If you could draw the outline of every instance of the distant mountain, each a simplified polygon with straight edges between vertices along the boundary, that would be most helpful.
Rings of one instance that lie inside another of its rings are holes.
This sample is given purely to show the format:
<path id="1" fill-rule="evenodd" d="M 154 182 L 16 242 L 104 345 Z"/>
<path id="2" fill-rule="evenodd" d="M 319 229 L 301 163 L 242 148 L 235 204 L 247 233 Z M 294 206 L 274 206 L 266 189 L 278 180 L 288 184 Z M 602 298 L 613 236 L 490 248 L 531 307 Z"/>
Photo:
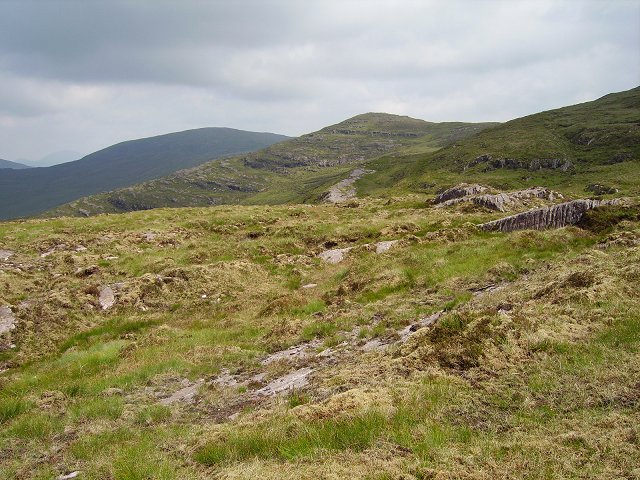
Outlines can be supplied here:
<path id="1" fill-rule="evenodd" d="M 30 166 L 25 164 L 6 160 L 0 159 L 0 169 L 14 169 L 18 170 L 21 169 L 26 169 L 31 168 Z"/>
<path id="2" fill-rule="evenodd" d="M 64 150 L 62 151 L 52 152 L 37 160 L 21 160 L 21 162 L 27 165 L 35 167 L 46 167 L 68 162 L 77 160 L 85 156 L 83 153 L 71 150 Z"/>
<path id="3" fill-rule="evenodd" d="M 55 215 L 86 215 L 129 211 L 171 206 L 200 206 L 220 204 L 253 203 L 314 202 L 323 196 L 326 187 L 342 179 L 354 167 L 385 155 L 393 155 L 401 151 L 432 151 L 496 125 L 492 123 L 475 124 L 456 122 L 434 123 L 403 116 L 381 113 L 366 113 L 303 136 L 273 145 L 258 151 L 217 162 L 210 162 L 193 169 L 178 172 L 172 175 L 115 191 L 78 200 L 49 212 Z"/>
<path id="4" fill-rule="evenodd" d="M 252 151 L 288 139 L 286 136 L 269 133 L 250 132 L 227 128 L 203 128 L 119 143 L 86 156 L 79 160 L 49 167 L 24 170 L 0 170 L 0 219 L 5 219 L 32 215 L 84 196 L 123 187 L 168 174 L 181 169 L 193 167 L 214 159 L 229 155 Z"/>

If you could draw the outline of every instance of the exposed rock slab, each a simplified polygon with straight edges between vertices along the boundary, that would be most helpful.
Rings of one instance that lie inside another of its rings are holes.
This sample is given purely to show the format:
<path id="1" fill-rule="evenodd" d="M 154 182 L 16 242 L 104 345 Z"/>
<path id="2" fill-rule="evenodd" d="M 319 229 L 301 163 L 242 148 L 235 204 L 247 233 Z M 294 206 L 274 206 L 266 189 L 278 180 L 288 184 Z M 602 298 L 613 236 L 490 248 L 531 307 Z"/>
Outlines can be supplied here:
<path id="1" fill-rule="evenodd" d="M 478 225 L 482 230 L 508 232 L 527 229 L 537 229 L 558 228 L 577 223 L 587 210 L 601 206 L 618 204 L 619 200 L 601 200 L 583 199 L 532 210 L 485 223 Z"/>
<path id="2" fill-rule="evenodd" d="M 564 198 L 560 193 L 541 187 L 533 187 L 527 189 L 511 192 L 504 192 L 496 194 L 484 194 L 480 195 L 472 194 L 454 198 L 444 201 L 438 204 L 439 207 L 445 207 L 468 201 L 492 210 L 505 211 L 509 208 L 514 207 L 527 200 L 536 199 L 543 199 L 551 201 Z"/>
<path id="3" fill-rule="evenodd" d="M 344 179 L 331 187 L 328 193 L 325 197 L 325 201 L 332 203 L 341 203 L 349 200 L 355 197 L 356 192 L 354 183 L 364 175 L 370 173 L 374 172 L 370 170 L 356 169 L 353 170 L 348 178 Z"/>
<path id="4" fill-rule="evenodd" d="M 293 346 L 285 350 L 279 351 L 272 354 L 262 360 L 261 364 L 265 366 L 280 361 L 293 361 L 307 358 L 313 355 L 313 351 L 322 343 L 316 339 L 312 341 Z"/>
<path id="5" fill-rule="evenodd" d="M 375 244 L 375 253 L 378 254 L 382 254 L 386 252 L 396 245 L 399 241 L 400 240 L 393 240 L 389 241 L 382 241 Z"/>
<path id="6" fill-rule="evenodd" d="M 10 250 L 2 249 L 0 249 L 0 261 L 7 261 L 10 257 L 14 255 L 14 252 Z"/>
<path id="7" fill-rule="evenodd" d="M 557 198 L 563 198 L 562 195 L 549 189 L 541 187 L 535 187 L 527 189 L 513 192 L 502 193 L 493 195 L 482 195 L 470 198 L 472 202 L 490 209 L 501 211 L 505 211 L 509 207 L 521 201 L 536 198 L 553 201 Z"/>
<path id="8" fill-rule="evenodd" d="M 2 335 L 14 329 L 15 329 L 15 325 L 16 319 L 11 308 L 7 306 L 2 306 L 4 307 L 0 307 L 0 335 Z"/>
<path id="9" fill-rule="evenodd" d="M 192 402 L 196 395 L 199 388 L 204 382 L 203 380 L 198 380 L 197 382 L 188 385 L 172 394 L 172 395 L 166 398 L 160 400 L 160 404 L 165 405 L 170 405 L 179 402 L 185 402 L 189 403 Z"/>
<path id="10" fill-rule="evenodd" d="M 331 264 L 336 264 L 341 262 L 344 260 L 345 256 L 353 247 L 347 247 L 349 248 L 335 249 L 327 250 L 317 255 L 324 261 Z"/>
<path id="11" fill-rule="evenodd" d="M 272 381 L 265 386 L 255 391 L 254 395 L 259 397 L 262 396 L 272 396 L 281 393 L 303 388 L 308 385 L 308 377 L 313 371 L 313 369 L 309 367 L 305 367 L 278 378 Z"/>
<path id="12" fill-rule="evenodd" d="M 438 195 L 434 200 L 434 204 L 439 204 L 449 200 L 465 197 L 472 195 L 478 194 L 486 191 L 488 188 L 478 184 L 465 184 L 463 183 L 448 189 Z"/>
<path id="13" fill-rule="evenodd" d="M 99 303 L 102 309 L 106 310 L 112 307 L 115 303 L 115 297 L 113 289 L 109 286 L 103 286 L 99 292 Z"/>
<path id="14" fill-rule="evenodd" d="M 411 335 L 415 332 L 421 329 L 432 325 L 443 315 L 444 311 L 438 311 L 433 314 L 423 318 L 419 319 L 417 322 L 406 327 L 399 332 L 400 338 L 400 342 L 402 343 L 406 342 Z"/>

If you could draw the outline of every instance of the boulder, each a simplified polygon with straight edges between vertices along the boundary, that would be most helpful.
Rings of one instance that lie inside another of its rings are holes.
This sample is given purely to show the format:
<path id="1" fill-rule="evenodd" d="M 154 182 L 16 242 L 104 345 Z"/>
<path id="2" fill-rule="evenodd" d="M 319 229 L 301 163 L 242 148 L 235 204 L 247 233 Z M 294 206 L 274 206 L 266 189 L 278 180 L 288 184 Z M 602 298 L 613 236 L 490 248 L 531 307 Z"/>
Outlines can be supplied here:
<path id="1" fill-rule="evenodd" d="M 434 203 L 437 204 L 450 200 L 464 197 L 481 193 L 487 190 L 487 188 L 481 185 L 475 184 L 464 184 L 464 183 L 448 189 L 441 193 L 434 199 Z"/>
<path id="2" fill-rule="evenodd" d="M 500 219 L 480 224 L 479 228 L 486 231 L 495 231 L 508 232 L 527 229 L 537 229 L 558 228 L 577 223 L 587 210 L 604 205 L 614 205 L 620 202 L 617 200 L 600 200 L 585 199 L 581 200 L 576 200 L 542 208 L 532 210 Z"/>

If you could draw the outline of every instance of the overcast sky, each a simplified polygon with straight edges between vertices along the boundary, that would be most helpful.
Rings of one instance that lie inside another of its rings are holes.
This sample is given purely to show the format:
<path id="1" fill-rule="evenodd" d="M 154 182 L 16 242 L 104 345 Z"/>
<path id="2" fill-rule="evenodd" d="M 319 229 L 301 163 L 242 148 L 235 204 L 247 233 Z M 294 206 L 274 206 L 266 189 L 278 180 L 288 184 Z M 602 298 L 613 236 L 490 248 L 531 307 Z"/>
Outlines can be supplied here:
<path id="1" fill-rule="evenodd" d="M 502 121 L 535 112 L 597 98 L 611 92 L 629 89 L 640 85 L 640 0 L 492 1 L 488 0 L 244 1 L 56 1 L 0 0 L 0 159 L 36 159 L 54 151 L 71 149 L 87 153 L 123 140 L 205 126 L 222 126 L 297 135 L 315 130 L 365 111 L 381 111 L 407 115 L 433 121 Z"/>

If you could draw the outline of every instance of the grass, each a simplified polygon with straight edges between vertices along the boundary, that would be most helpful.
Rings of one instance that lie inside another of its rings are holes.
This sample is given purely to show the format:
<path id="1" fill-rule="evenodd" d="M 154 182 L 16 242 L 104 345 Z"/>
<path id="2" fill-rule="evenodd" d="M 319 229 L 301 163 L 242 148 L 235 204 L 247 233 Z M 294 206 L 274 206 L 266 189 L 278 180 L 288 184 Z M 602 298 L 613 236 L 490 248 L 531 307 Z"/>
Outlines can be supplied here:
<path id="1" fill-rule="evenodd" d="M 501 479 L 515 471 L 520 478 L 535 477 L 535 472 L 578 479 L 581 464 L 593 478 L 619 472 L 634 461 L 631 442 L 619 440 L 620 455 L 608 439 L 607 425 L 621 438 L 633 438 L 633 374 L 637 361 L 637 246 L 609 246 L 607 239 L 622 232 L 634 239 L 638 220 L 624 210 L 601 213 L 607 227 L 504 234 L 484 234 L 467 225 L 497 217 L 493 212 L 430 209 L 425 195 L 402 197 L 393 202 L 365 198 L 356 209 L 327 206 L 255 206 L 157 210 L 85 219 L 37 220 L 0 224 L 0 242 L 28 266 L 24 272 L 3 271 L 0 300 L 15 307 L 25 299 L 31 306 L 15 308 L 23 328 L 15 330 L 17 347 L 1 358 L 8 370 L 0 373 L 0 473 L 8 478 L 50 478 L 69 468 L 80 469 L 87 478 L 244 478 L 321 477 L 318 469 L 333 469 L 357 478 L 443 475 L 455 478 L 470 472 Z M 261 367 L 263 354 L 315 338 L 338 351 L 355 325 L 360 326 L 360 345 L 370 338 L 394 339 L 395 332 L 423 316 L 443 309 L 447 311 L 436 327 L 422 331 L 403 347 L 382 352 L 357 350 L 315 371 L 310 387 L 254 405 L 246 400 L 258 385 L 250 382 L 226 388 L 209 384 L 225 369 L 245 380 L 264 370 L 272 379 L 315 361 Z M 157 402 L 198 378 L 206 381 L 195 402 L 161 406 Z M 115 308 L 104 312 L 96 304 L 98 287 L 122 281 Z M 322 263 L 315 253 L 331 246 L 357 246 L 339 266 Z M 376 255 L 362 246 L 376 241 L 408 237 L 386 255 Z M 86 278 L 77 278 L 75 271 L 108 256 L 119 256 Z M 508 285 L 506 289 L 474 297 L 472 292 L 494 284 Z M 61 242 L 68 246 L 43 259 L 38 255 Z M 565 420 L 576 434 L 565 439 Z M 59 452 L 43 461 L 42 452 L 50 449 Z M 157 234 L 151 242 L 141 235 L 149 230 Z M 544 451 L 562 452 L 545 458 Z M 79 243 L 88 250 L 74 252 Z M 598 452 L 597 462 L 586 456 Z"/>

